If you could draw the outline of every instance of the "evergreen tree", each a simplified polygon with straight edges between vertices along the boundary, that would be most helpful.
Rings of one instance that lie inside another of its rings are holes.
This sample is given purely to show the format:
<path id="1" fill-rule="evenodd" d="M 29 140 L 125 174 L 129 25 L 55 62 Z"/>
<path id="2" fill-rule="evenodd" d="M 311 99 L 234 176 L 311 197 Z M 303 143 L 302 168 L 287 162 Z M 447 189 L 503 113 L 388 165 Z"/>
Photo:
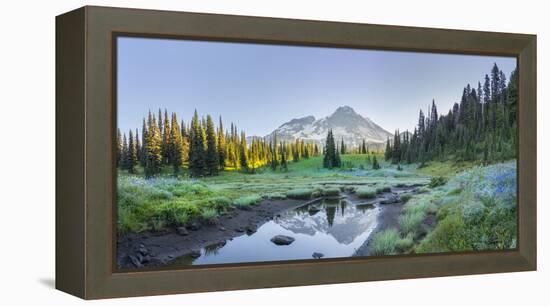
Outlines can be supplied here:
<path id="1" fill-rule="evenodd" d="M 135 146 L 136 160 L 136 164 L 137 166 L 140 162 L 141 164 L 141 158 L 142 150 L 139 136 L 138 131 L 138 129 L 136 129 L 135 136 Z"/>
<path id="2" fill-rule="evenodd" d="M 163 129 L 162 131 L 161 129 L 162 137 L 162 141 L 161 146 L 163 163 L 166 164 L 171 164 L 170 157 L 174 153 L 170 152 L 170 151 L 172 147 L 170 143 L 169 142 L 171 138 L 170 132 L 172 131 L 168 117 L 167 111 L 165 108 L 164 115 L 164 120 L 162 125 Z"/>
<path id="3" fill-rule="evenodd" d="M 496 63 L 495 62 L 491 71 L 491 102 L 495 103 L 498 102 L 499 97 L 500 93 L 500 85 L 499 87 L 500 81 L 500 71 Z"/>
<path id="4" fill-rule="evenodd" d="M 323 166 L 324 168 L 328 168 L 339 167 L 337 157 L 338 149 L 337 151 L 336 145 L 334 139 L 332 130 L 329 130 L 326 140 L 325 145 L 323 162 Z"/>
<path id="5" fill-rule="evenodd" d="M 129 132 L 128 143 L 128 145 L 126 157 L 126 168 L 130 174 L 136 173 L 135 172 L 135 167 L 137 163 L 137 160 L 136 147 L 134 142 L 135 140 L 131 129 Z"/>
<path id="6" fill-rule="evenodd" d="M 281 162 L 280 160 L 281 171 L 286 171 L 288 170 L 287 155 L 287 151 L 285 142 L 282 142 L 281 145 Z"/>
<path id="7" fill-rule="evenodd" d="M 148 120 L 148 125 L 144 148 L 145 148 L 145 157 L 146 161 L 144 170 L 146 178 L 150 178 L 160 173 L 162 160 L 161 143 L 162 141 L 160 133 L 159 126 L 157 125 L 156 118 L 149 113 Z"/>
<path id="8" fill-rule="evenodd" d="M 279 164 L 278 152 L 277 143 L 277 134 L 278 133 L 274 132 L 272 142 L 270 148 L 271 154 L 271 158 L 270 165 L 272 170 L 275 171 L 277 168 Z"/>
<path id="9" fill-rule="evenodd" d="M 389 137 L 388 136 L 386 143 L 385 151 L 384 156 L 385 160 L 388 161 L 393 157 L 393 152 L 392 145 L 391 145 Z"/>
<path id="10" fill-rule="evenodd" d="M 122 169 L 127 169 L 127 164 L 128 148 L 128 144 L 126 134 L 123 134 L 123 139 L 121 153 L 121 163 L 120 165 Z"/>
<path id="11" fill-rule="evenodd" d="M 146 147 L 146 141 L 147 131 L 147 127 L 146 123 L 145 118 L 143 118 L 142 129 L 142 133 L 141 137 L 142 137 L 141 143 L 140 162 L 141 166 L 144 168 L 145 168 L 146 160 L 146 151 L 145 153 Z"/>
<path id="12" fill-rule="evenodd" d="M 377 170 L 380 169 L 380 166 L 376 157 L 376 155 L 373 155 L 372 164 L 372 168 L 373 170 Z"/>
<path id="13" fill-rule="evenodd" d="M 183 138 L 181 133 L 176 114 L 172 112 L 171 118 L 170 129 L 168 143 L 169 160 L 173 168 L 173 172 L 176 177 L 179 174 L 184 162 L 184 156 L 186 152 L 185 150 Z M 165 129 L 169 126 L 165 124 Z"/>
<path id="14" fill-rule="evenodd" d="M 122 140 L 121 133 L 119 128 L 117 128 L 116 143 L 116 166 L 119 167 L 122 165 Z"/>
<path id="15" fill-rule="evenodd" d="M 195 110 L 191 123 L 190 133 L 189 154 L 189 169 L 191 177 L 199 177 L 204 176 L 206 172 L 205 149 L 205 141 L 206 143 L 204 132 L 199 119 L 197 111 Z"/>
<path id="16" fill-rule="evenodd" d="M 220 115 L 219 120 L 218 135 L 218 144 L 217 142 L 218 153 L 219 169 L 222 170 L 225 168 L 226 150 L 226 143 L 225 134 L 223 127 L 222 118 Z"/>
<path id="17" fill-rule="evenodd" d="M 217 138 L 215 133 L 215 129 L 213 121 L 210 115 L 207 115 L 206 130 L 206 141 L 207 145 L 206 158 L 206 170 L 209 175 L 217 175 L 220 164 L 219 159 L 219 152 L 217 146 Z"/>
<path id="18" fill-rule="evenodd" d="M 248 171 L 249 166 L 247 150 L 247 143 L 244 131 L 242 131 L 241 134 L 241 139 L 239 151 L 240 153 L 240 165 L 242 170 L 246 172 Z"/>

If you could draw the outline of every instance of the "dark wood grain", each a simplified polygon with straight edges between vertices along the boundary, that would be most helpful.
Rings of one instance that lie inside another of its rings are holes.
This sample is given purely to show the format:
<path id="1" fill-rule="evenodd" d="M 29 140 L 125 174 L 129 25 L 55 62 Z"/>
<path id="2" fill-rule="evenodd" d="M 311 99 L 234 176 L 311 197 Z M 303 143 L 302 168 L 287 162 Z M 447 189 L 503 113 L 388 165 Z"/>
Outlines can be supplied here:
<path id="1" fill-rule="evenodd" d="M 56 18 L 56 288 L 78 296 L 85 296 L 85 225 L 85 160 L 84 151 L 85 147 L 84 126 L 85 98 L 85 68 L 84 64 L 85 48 L 85 9 L 80 9 L 65 14 Z"/>

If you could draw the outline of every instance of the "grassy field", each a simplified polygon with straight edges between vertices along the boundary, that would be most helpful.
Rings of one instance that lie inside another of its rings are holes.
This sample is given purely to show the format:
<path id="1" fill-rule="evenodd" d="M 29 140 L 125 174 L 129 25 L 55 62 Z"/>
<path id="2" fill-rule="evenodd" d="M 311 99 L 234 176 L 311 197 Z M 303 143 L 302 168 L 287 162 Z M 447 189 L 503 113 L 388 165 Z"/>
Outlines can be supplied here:
<path id="1" fill-rule="evenodd" d="M 138 168 L 138 174 L 132 175 L 120 170 L 118 180 L 118 228 L 120 233 L 158 230 L 168 226 L 182 225 L 194 218 L 211 218 L 223 212 L 228 206 L 249 205 L 259 203 L 263 198 L 282 199 L 287 197 L 305 199 L 320 195 L 322 192 L 335 194 L 342 190 L 370 186 L 374 189 L 403 184 L 428 183 L 430 175 L 419 173 L 414 165 L 406 166 L 400 171 L 395 166 L 381 161 L 382 169 L 372 170 L 366 155 L 342 155 L 343 168 L 330 170 L 322 168 L 322 156 L 288 163 L 288 171 L 273 171 L 269 168 L 256 169 L 254 175 L 233 171 L 225 171 L 216 176 L 197 179 L 191 179 L 185 176 L 174 178 L 167 167 L 158 178 L 145 180 L 140 173 L 143 170 Z M 379 161 L 383 156 L 378 156 Z"/>
<path id="2" fill-rule="evenodd" d="M 424 253 L 506 249 L 515 247 L 517 240 L 517 230 L 516 163 L 513 161 L 484 167 L 476 166 L 450 177 L 447 182 L 431 189 L 426 193 L 414 195 L 405 205 L 399 221 L 399 229 L 391 229 L 377 234 L 374 238 L 372 253 L 378 255 L 387 255 L 399 253 Z M 435 165 L 438 169 L 441 165 Z"/>
<path id="3" fill-rule="evenodd" d="M 403 165 L 401 171 L 378 156 L 382 169 L 372 170 L 365 155 L 342 155 L 343 168 L 329 170 L 321 167 L 323 157 L 315 157 L 297 162 L 289 162 L 288 171 L 273 171 L 268 168 L 257 169 L 253 175 L 234 171 L 225 171 L 216 176 L 190 180 L 185 174 L 175 179 L 167 167 L 158 178 L 146 180 L 138 173 L 133 175 L 120 171 L 118 181 L 118 229 L 120 234 L 150 230 L 154 231 L 169 227 L 184 225 L 193 220 L 201 219 L 208 220 L 223 214 L 227 207 L 253 205 L 265 199 L 283 199 L 287 198 L 308 199 L 322 195 L 335 195 L 343 191 L 354 191 L 361 198 L 372 198 L 378 190 L 399 185 L 426 184 L 416 194 L 403 196 L 404 205 L 399 220 L 399 228 L 393 228 L 376 234 L 373 240 L 372 254 L 378 255 L 497 249 L 510 248 L 516 246 L 516 166 L 514 161 L 482 167 L 472 163 L 432 162 L 421 168 L 417 164 Z"/>

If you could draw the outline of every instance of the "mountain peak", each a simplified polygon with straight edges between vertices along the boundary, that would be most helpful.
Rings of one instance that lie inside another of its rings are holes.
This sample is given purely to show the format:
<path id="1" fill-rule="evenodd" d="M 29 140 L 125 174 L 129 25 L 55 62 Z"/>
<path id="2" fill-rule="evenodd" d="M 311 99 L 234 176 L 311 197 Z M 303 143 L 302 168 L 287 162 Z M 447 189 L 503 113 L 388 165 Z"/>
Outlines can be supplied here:
<path id="1" fill-rule="evenodd" d="M 297 139 L 301 139 L 307 141 L 315 142 L 322 146 L 326 138 L 328 131 L 332 130 L 335 138 L 344 140 L 349 147 L 357 147 L 364 141 L 371 144 L 371 148 L 384 145 L 387 138 L 393 135 L 377 125 L 369 119 L 364 117 L 359 114 L 350 106 L 345 105 L 339 107 L 329 116 L 316 120 L 313 116 L 309 116 L 290 120 L 282 125 L 266 137 L 270 139 L 275 133 L 280 141 L 293 141 Z"/>
<path id="2" fill-rule="evenodd" d="M 336 114 L 342 113 L 343 114 L 356 114 L 355 110 L 352 107 L 345 105 L 337 108 L 333 115 Z"/>

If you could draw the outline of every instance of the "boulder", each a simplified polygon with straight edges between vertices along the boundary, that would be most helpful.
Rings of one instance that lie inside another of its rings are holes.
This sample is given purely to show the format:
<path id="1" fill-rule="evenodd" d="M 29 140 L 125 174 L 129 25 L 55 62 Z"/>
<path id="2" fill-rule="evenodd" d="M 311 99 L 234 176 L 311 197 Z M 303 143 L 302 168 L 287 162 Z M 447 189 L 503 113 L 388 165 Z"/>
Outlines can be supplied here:
<path id="1" fill-rule="evenodd" d="M 256 228 L 254 226 L 250 225 L 248 226 L 247 226 L 245 230 L 246 230 L 246 234 L 249 235 L 250 235 L 256 232 Z"/>
<path id="2" fill-rule="evenodd" d="M 178 234 L 183 236 L 187 236 L 189 233 L 185 227 L 178 227 L 177 230 Z"/>
<path id="3" fill-rule="evenodd" d="M 139 255 L 129 255 L 128 257 L 130 262 L 137 268 L 139 268 L 143 266 L 142 261 L 141 263 L 142 257 Z"/>
<path id="4" fill-rule="evenodd" d="M 141 255 L 146 256 L 149 252 L 147 248 L 142 244 L 140 244 L 138 250 L 138 251 Z"/>
<path id="5" fill-rule="evenodd" d="M 296 240 L 295 239 L 295 238 L 289 236 L 281 235 L 277 235 L 272 238 L 271 237 L 271 242 L 272 242 L 277 245 L 289 245 Z"/>
<path id="6" fill-rule="evenodd" d="M 193 231 L 196 231 L 200 229 L 201 228 L 201 224 L 199 222 L 195 221 L 191 222 L 187 227 L 189 229 Z"/>
<path id="7" fill-rule="evenodd" d="M 397 203 L 401 202 L 400 197 L 394 194 L 388 194 L 381 202 L 380 200 L 380 204 L 390 204 Z"/>
<path id="8" fill-rule="evenodd" d="M 220 221 L 218 217 L 214 217 L 210 218 L 206 221 L 208 225 L 217 225 L 221 222 Z"/>

